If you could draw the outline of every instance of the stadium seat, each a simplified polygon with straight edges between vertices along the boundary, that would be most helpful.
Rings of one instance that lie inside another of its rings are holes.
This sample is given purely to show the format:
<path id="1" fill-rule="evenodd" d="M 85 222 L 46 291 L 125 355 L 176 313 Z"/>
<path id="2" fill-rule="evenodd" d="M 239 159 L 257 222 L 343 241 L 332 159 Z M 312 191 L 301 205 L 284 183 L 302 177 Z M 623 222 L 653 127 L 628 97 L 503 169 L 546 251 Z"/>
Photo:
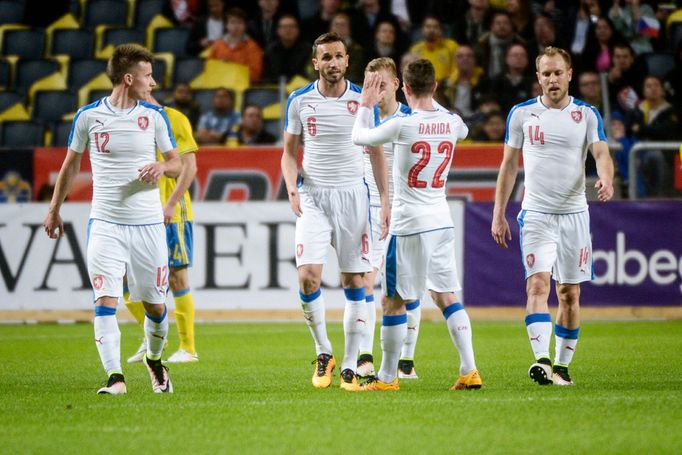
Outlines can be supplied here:
<path id="1" fill-rule="evenodd" d="M 68 140 L 71 130 L 72 125 L 72 121 L 68 120 L 63 120 L 61 121 L 52 123 L 50 127 L 52 134 L 51 146 L 58 147 L 66 147 L 68 144 Z"/>
<path id="2" fill-rule="evenodd" d="M 0 59 L 0 90 L 6 90 L 10 89 L 11 85 L 11 74 L 12 66 L 8 61 L 4 59 Z"/>
<path id="3" fill-rule="evenodd" d="M 68 77 L 67 81 L 69 87 L 75 90 L 81 87 L 99 74 L 106 72 L 106 68 L 107 62 L 103 60 L 91 59 L 87 59 L 83 60 L 72 60 L 69 62 Z"/>
<path id="4" fill-rule="evenodd" d="M 0 113 L 4 112 L 7 109 L 15 104 L 23 102 L 23 98 L 17 93 L 8 91 L 2 91 L 0 94 Z"/>
<path id="5" fill-rule="evenodd" d="M 647 69 L 647 74 L 652 74 L 664 79 L 675 67 L 675 59 L 674 54 L 663 52 L 646 53 L 642 56 Z"/>
<path id="6" fill-rule="evenodd" d="M 127 43 L 136 43 L 141 45 L 145 45 L 145 36 L 143 31 L 129 28 L 110 28 L 104 31 L 102 45 L 103 48 L 110 44 L 114 46 Z"/>
<path id="7" fill-rule="evenodd" d="M 212 102 L 214 93 L 214 89 L 194 89 L 193 92 L 193 99 L 200 105 L 202 114 L 211 110 L 212 108 Z"/>
<path id="8" fill-rule="evenodd" d="M 166 70 L 166 62 L 161 59 L 155 59 L 152 65 L 152 75 L 156 83 L 156 87 L 161 88 L 165 88 L 166 86 L 165 80 Z"/>
<path id="9" fill-rule="evenodd" d="M 92 103 L 104 97 L 105 97 L 109 96 L 112 92 L 112 90 L 108 89 L 100 89 L 96 90 L 91 90 L 89 93 L 89 98 L 88 103 Z"/>
<path id="10" fill-rule="evenodd" d="M 14 87 L 21 94 L 27 92 L 31 85 L 38 80 L 59 71 L 60 67 L 59 63 L 55 60 L 43 59 L 28 59 L 24 60 L 20 59 L 16 65 L 16 69 Z"/>
<path id="11" fill-rule="evenodd" d="M 280 102 L 278 88 L 274 87 L 253 87 L 245 90 L 243 97 L 243 106 L 250 104 L 254 104 L 264 109 L 272 104 Z"/>
<path id="12" fill-rule="evenodd" d="M 6 147 L 26 148 L 40 146 L 44 146 L 45 125 L 35 121 L 7 121 L 2 123 L 2 128 L 0 140 L 0 145 Z"/>
<path id="13" fill-rule="evenodd" d="M 276 137 L 278 141 L 281 139 L 282 131 L 282 127 L 278 118 L 273 120 L 264 120 L 264 129 L 271 134 Z"/>
<path id="14" fill-rule="evenodd" d="M 63 115 L 76 112 L 78 108 L 78 102 L 76 93 L 68 90 L 58 90 L 42 91 L 36 92 L 33 101 L 33 106 L 32 115 L 33 119 L 48 122 L 62 121 Z"/>
<path id="15" fill-rule="evenodd" d="M 168 52 L 172 54 L 177 58 L 187 57 L 186 49 L 186 45 L 189 35 L 189 30 L 184 28 L 160 28 L 155 31 L 152 50 L 155 53 L 164 52 Z"/>
<path id="16" fill-rule="evenodd" d="M 92 58 L 94 46 L 94 37 L 90 31 L 82 29 L 56 29 L 52 35 L 51 49 L 50 51 L 51 55 L 68 55 L 73 59 L 85 59 Z"/>
<path id="17" fill-rule="evenodd" d="M 2 0 L 0 3 L 0 24 L 21 23 L 23 22 L 25 10 L 26 2 L 23 0 Z"/>
<path id="18" fill-rule="evenodd" d="M 89 0 L 85 3 L 84 12 L 82 16 L 82 26 L 90 30 L 93 30 L 100 25 L 125 26 L 127 21 L 127 0 Z"/>
<path id="19" fill-rule="evenodd" d="M 35 59 L 43 57 L 45 45 L 45 38 L 43 29 L 36 28 L 32 29 L 29 28 L 25 29 L 20 29 L 6 30 L 3 35 L 2 52 L 3 55 L 15 55 L 21 58 L 28 58 Z"/>
<path id="20" fill-rule="evenodd" d="M 174 86 L 179 83 L 189 83 L 204 70 L 204 60 L 199 58 L 183 58 L 185 59 L 176 60 L 173 81 Z"/>
<path id="21" fill-rule="evenodd" d="M 152 18 L 158 14 L 162 14 L 165 2 L 162 0 L 137 0 L 135 8 L 135 17 L 134 24 L 136 29 L 141 30 L 145 30 Z"/>

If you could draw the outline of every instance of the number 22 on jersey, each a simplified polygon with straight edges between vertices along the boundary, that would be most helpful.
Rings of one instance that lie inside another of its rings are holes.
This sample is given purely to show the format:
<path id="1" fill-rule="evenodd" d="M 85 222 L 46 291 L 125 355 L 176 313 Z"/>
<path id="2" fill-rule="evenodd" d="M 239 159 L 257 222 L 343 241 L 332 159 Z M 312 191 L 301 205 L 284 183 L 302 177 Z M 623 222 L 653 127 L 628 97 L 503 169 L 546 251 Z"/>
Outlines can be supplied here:
<path id="1" fill-rule="evenodd" d="M 408 186 L 415 188 L 426 188 L 428 184 L 427 181 L 419 179 L 419 175 L 431 160 L 431 147 L 429 143 L 425 141 L 418 141 L 413 144 L 411 148 L 411 152 L 417 154 L 422 154 L 419 159 L 410 169 L 408 176 Z M 437 150 L 439 154 L 444 154 L 442 161 L 436 170 L 432 179 L 431 184 L 431 188 L 442 188 L 445 184 L 445 180 L 440 177 L 449 165 L 453 154 L 454 146 L 452 142 L 444 141 L 438 144 Z"/>

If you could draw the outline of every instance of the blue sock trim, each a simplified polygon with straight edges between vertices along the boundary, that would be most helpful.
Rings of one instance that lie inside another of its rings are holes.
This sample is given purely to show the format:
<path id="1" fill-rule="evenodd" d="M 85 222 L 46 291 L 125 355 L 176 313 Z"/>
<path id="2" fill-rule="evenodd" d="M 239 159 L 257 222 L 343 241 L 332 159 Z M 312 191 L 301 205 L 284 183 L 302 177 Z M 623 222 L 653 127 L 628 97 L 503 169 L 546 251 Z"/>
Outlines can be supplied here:
<path id="1" fill-rule="evenodd" d="M 373 294 L 372 294 L 367 295 L 366 293 L 365 298 L 366 302 L 369 303 L 373 303 L 375 300 L 375 298 Z"/>
<path id="2" fill-rule="evenodd" d="M 150 319 L 152 321 L 156 323 L 160 323 L 166 318 L 167 314 L 167 307 L 165 307 L 164 310 L 163 314 L 159 317 L 157 318 L 152 316 L 145 312 L 146 317 Z"/>
<path id="3" fill-rule="evenodd" d="M 406 309 L 407 311 L 411 311 L 414 310 L 420 306 L 420 300 L 415 300 L 415 301 L 408 303 L 406 303 Z"/>
<path id="4" fill-rule="evenodd" d="M 454 313 L 461 310 L 464 310 L 463 304 L 459 303 L 455 303 L 443 309 L 443 315 L 446 321 L 453 313 Z"/>
<path id="5" fill-rule="evenodd" d="M 321 294 L 321 290 L 319 287 L 317 290 L 312 293 L 307 295 L 305 294 L 300 290 L 299 291 L 299 297 L 302 302 L 307 303 L 311 302 L 317 299 Z"/>
<path id="6" fill-rule="evenodd" d="M 123 291 L 124 295 L 125 293 L 129 293 L 129 289 L 127 285 L 127 284 L 123 286 Z"/>
<path id="7" fill-rule="evenodd" d="M 555 332 L 556 336 L 567 339 L 578 339 L 578 335 L 579 333 L 580 327 L 573 329 L 569 329 L 565 327 L 555 323 Z"/>
<path id="8" fill-rule="evenodd" d="M 112 307 L 101 306 L 97 305 L 99 306 L 95 306 L 95 316 L 115 316 L 116 314 L 116 308 Z"/>
<path id="9" fill-rule="evenodd" d="M 184 296 L 185 295 L 189 293 L 190 293 L 191 289 L 189 288 L 185 288 L 187 289 L 178 290 L 177 292 L 173 292 L 173 295 L 175 298 Z"/>
<path id="10" fill-rule="evenodd" d="M 359 288 L 344 288 L 344 294 L 346 299 L 352 301 L 366 301 L 365 290 L 364 286 Z"/>
<path id="11" fill-rule="evenodd" d="M 407 324 L 407 314 L 401 314 L 397 315 L 383 315 L 382 326 L 393 326 L 403 324 Z"/>
<path id="12" fill-rule="evenodd" d="M 547 322 L 551 323 L 551 317 L 550 313 L 536 313 L 532 314 L 528 314 L 525 318 L 525 322 L 526 326 L 527 326 L 533 323 L 542 322 Z"/>

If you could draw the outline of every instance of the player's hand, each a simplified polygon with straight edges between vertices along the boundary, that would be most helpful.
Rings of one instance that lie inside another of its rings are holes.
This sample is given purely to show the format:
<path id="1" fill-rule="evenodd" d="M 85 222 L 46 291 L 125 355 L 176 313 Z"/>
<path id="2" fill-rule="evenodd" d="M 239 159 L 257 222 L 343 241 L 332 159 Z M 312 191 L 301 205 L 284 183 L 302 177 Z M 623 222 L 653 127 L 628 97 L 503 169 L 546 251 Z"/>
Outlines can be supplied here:
<path id="1" fill-rule="evenodd" d="M 173 217 L 175 213 L 175 208 L 176 204 L 174 203 L 172 204 L 166 203 L 163 209 L 164 223 L 164 224 L 168 225 Z"/>
<path id="2" fill-rule="evenodd" d="M 157 182 L 163 173 L 163 162 L 155 162 L 145 165 L 138 169 L 139 173 L 139 180 L 144 183 L 153 184 Z"/>
<path id="3" fill-rule="evenodd" d="M 374 106 L 376 104 L 382 99 L 385 91 L 381 91 L 381 76 L 376 72 L 366 72 L 360 101 L 361 106 L 368 107 Z"/>
<path id="4" fill-rule="evenodd" d="M 61 217 L 58 212 L 49 211 L 45 219 L 43 224 L 44 230 L 49 238 L 54 239 L 64 236 L 64 228 L 63 221 Z"/>
<path id="5" fill-rule="evenodd" d="M 612 182 L 604 179 L 600 179 L 595 183 L 595 187 L 597 190 L 598 198 L 600 202 L 605 202 L 609 200 L 613 197 L 614 191 Z"/>
<path id="6" fill-rule="evenodd" d="M 300 217 L 302 214 L 302 212 L 300 204 L 300 198 L 299 194 L 297 190 L 293 190 L 295 191 L 290 191 L 288 194 L 289 200 L 292 210 L 297 217 Z"/>
<path id="7" fill-rule="evenodd" d="M 382 229 L 380 237 L 380 240 L 384 240 L 388 235 L 390 227 L 391 211 L 390 206 L 382 207 L 380 214 L 381 218 L 381 225 Z"/>
<path id="8" fill-rule="evenodd" d="M 506 242 L 512 238 L 510 228 L 506 218 L 502 217 L 503 218 L 494 218 L 492 224 L 491 228 L 491 232 L 493 239 L 499 246 L 503 248 L 507 248 L 508 246 Z"/>

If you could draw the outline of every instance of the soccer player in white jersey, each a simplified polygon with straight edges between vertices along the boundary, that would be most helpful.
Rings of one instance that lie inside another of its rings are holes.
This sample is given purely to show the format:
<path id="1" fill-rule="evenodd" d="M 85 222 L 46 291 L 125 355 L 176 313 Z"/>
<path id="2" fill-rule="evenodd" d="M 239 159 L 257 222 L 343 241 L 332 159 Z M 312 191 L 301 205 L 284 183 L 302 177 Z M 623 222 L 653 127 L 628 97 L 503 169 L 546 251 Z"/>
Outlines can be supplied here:
<path id="1" fill-rule="evenodd" d="M 465 309 L 457 300 L 456 291 L 461 290 L 456 269 L 454 225 L 451 218 L 445 190 L 456 141 L 466 137 L 469 130 L 458 115 L 436 109 L 433 103 L 433 95 L 437 86 L 434 67 L 428 60 L 419 59 L 407 65 L 403 72 L 404 92 L 413 114 L 405 117 L 394 117 L 375 128 L 366 127 L 371 115 L 370 107 L 381 99 L 381 76 L 376 73 L 368 73 L 365 78 L 360 110 L 353 129 L 353 142 L 359 145 L 394 144 L 394 160 L 393 171 L 394 195 L 390 228 L 382 274 L 382 288 L 384 313 L 381 330 L 382 360 L 379 374 L 362 385 L 360 390 L 375 391 L 400 390 L 397 369 L 401 349 L 407 333 L 407 319 L 405 301 L 418 299 L 428 287 L 433 300 L 443 313 L 453 342 L 460 355 L 459 375 L 451 390 L 476 389 L 483 385 L 475 364 L 470 320 Z"/>
<path id="2" fill-rule="evenodd" d="M 364 154 L 365 178 L 370 192 L 370 220 L 372 235 L 370 259 L 374 270 L 364 275 L 366 300 L 368 305 L 368 318 L 360 345 L 357 370 L 358 377 L 367 378 L 375 375 L 373 354 L 373 348 L 376 319 L 376 312 L 373 294 L 377 272 L 383 266 L 385 239 L 380 239 L 382 228 L 380 217 L 381 202 L 372 170 L 370 155 Z M 378 104 L 379 114 L 372 126 L 376 126 L 394 116 L 406 116 L 412 112 L 409 107 L 397 101 L 396 92 L 400 86 L 395 63 L 390 57 L 380 57 L 369 62 L 364 72 L 377 72 L 380 76 L 383 95 Z M 414 366 L 414 356 L 421 318 L 420 299 L 406 302 L 407 316 L 407 334 L 398 365 L 398 378 L 403 379 L 418 379 Z M 388 170 L 388 188 L 389 200 L 393 199 L 392 167 L 393 163 L 393 143 L 385 143 L 383 148 Z"/>
<path id="3" fill-rule="evenodd" d="M 591 151 L 595 159 L 599 178 L 595 185 L 599 201 L 608 201 L 613 195 L 613 167 L 600 114 L 593 106 L 569 96 L 568 89 L 572 74 L 571 59 L 567 52 L 560 48 L 548 47 L 536 60 L 536 73 L 543 95 L 515 106 L 508 115 L 503 158 L 498 176 L 491 232 L 493 240 L 504 249 L 512 236 L 504 213 L 518 173 L 519 156 L 523 150 L 525 193 L 518 218 L 522 257 L 525 270 L 527 299 L 525 324 L 535 360 L 527 374 L 538 384 L 573 385 L 568 369 L 576 348 L 580 323 L 579 303 L 580 283 L 592 280 L 592 252 L 588 208 L 585 195 L 585 179 L 584 166 L 587 150 Z M 554 278 L 558 302 L 555 330 L 555 357 L 553 368 L 549 354 L 552 325 L 548 304 L 550 278 Z"/>
<path id="4" fill-rule="evenodd" d="M 314 387 L 322 388 L 331 386 L 331 375 L 336 363 L 326 329 L 325 305 L 320 288 L 322 271 L 329 244 L 333 245 L 337 253 L 346 302 L 344 316 L 345 351 L 341 367 L 341 388 L 350 391 L 357 390 L 356 367 L 360 339 L 367 319 L 367 309 L 362 275 L 372 270 L 368 255 L 370 242 L 368 193 L 363 177 L 363 148 L 353 145 L 350 134 L 358 109 L 361 89 L 344 78 L 348 63 L 348 56 L 344 41 L 336 33 L 326 33 L 317 38 L 313 46 L 313 65 L 320 75 L 318 80 L 292 93 L 287 103 L 284 149 L 281 165 L 291 207 L 297 217 L 295 234 L 296 248 L 295 252 L 300 290 L 299 295 L 305 318 L 314 340 L 317 356 L 312 381 Z M 380 147 L 371 152 L 382 205 L 382 223 L 387 231 L 390 210 L 387 191 L 385 159 Z M 301 135 L 304 143 L 301 181 L 297 183 L 297 159 Z"/>
<path id="5" fill-rule="evenodd" d="M 88 231 L 87 252 L 88 273 L 94 290 L 95 310 L 94 326 L 96 347 L 108 378 L 107 385 L 98 390 L 98 394 L 123 394 L 127 391 L 120 360 L 120 332 L 116 317 L 117 303 L 122 294 L 123 278 L 127 271 L 129 289 L 133 299 L 143 301 L 146 315 L 145 330 L 149 342 L 144 361 L 151 378 L 154 393 L 171 393 L 174 387 L 160 358 L 168 330 L 167 312 L 165 302 L 168 283 L 168 258 L 164 217 L 157 182 L 161 175 L 179 178 L 182 166 L 166 114 L 161 107 L 144 102 L 155 85 L 152 75 L 153 54 L 141 46 L 126 44 L 117 47 L 107 65 L 107 73 L 114 86 L 111 95 L 81 108 L 74 118 L 66 156 L 57 180 L 53 197 L 43 226 L 49 238 L 62 237 L 64 228 L 60 208 L 79 170 L 83 152 L 88 149 L 92 167 L 93 195 Z M 169 197 L 168 214 L 172 212 L 181 193 Z M 157 148 L 163 153 L 165 161 L 156 161 Z"/>

